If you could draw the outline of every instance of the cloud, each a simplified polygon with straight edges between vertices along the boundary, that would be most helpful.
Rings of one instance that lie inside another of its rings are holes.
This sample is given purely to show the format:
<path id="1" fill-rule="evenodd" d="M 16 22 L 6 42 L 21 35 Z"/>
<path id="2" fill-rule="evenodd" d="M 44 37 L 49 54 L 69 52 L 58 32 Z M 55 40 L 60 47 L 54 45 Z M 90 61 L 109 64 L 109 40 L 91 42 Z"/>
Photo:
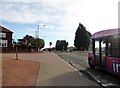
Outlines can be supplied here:
<path id="1" fill-rule="evenodd" d="M 70 39 L 74 40 L 74 35 L 80 21 L 87 29 L 87 30 L 93 33 L 97 31 L 111 28 L 118 27 L 118 7 L 117 5 L 119 0 L 77 0 L 19 0 L 21 1 L 15 0 L 2 0 L 1 5 L 0 3 L 0 8 L 2 8 L 0 12 L 3 15 L 0 15 L 0 20 L 14 23 L 23 24 L 34 24 L 36 25 L 40 23 L 40 24 L 42 23 L 48 25 L 44 28 L 44 33 L 46 33 L 46 35 L 52 36 L 56 37 L 55 36 L 59 35 L 59 37 L 67 36 L 68 38 L 70 35 Z M 31 29 L 27 30 L 28 31 L 32 31 Z"/>
<path id="2" fill-rule="evenodd" d="M 52 28 L 55 28 L 60 29 L 65 31 L 65 30 L 69 29 L 73 30 L 70 28 L 75 28 L 76 25 L 74 25 L 79 23 L 79 21 L 76 15 L 78 15 L 79 11 L 78 13 L 78 8 L 80 8 L 80 2 L 79 0 L 64 0 L 66 1 L 62 0 L 33 0 L 30 2 L 26 2 L 30 0 L 25 0 L 24 2 L 20 1 L 22 2 L 18 2 L 15 0 L 10 1 L 12 2 L 7 2 L 7 1 L 2 3 L 2 17 L 0 17 L 1 19 L 2 20 L 14 23 L 21 23 L 25 24 L 32 23 L 37 23 L 35 24 L 41 23 L 50 24 L 49 29 L 52 25 Z M 78 1 L 79 3 L 77 3 Z M 72 27 L 69 27 L 70 26 Z"/>
<path id="3" fill-rule="evenodd" d="M 2 2 L 1 9 L 2 7 L 2 17 L 0 17 L 3 20 L 11 22 L 20 23 L 36 23 L 40 21 L 47 22 L 47 21 L 53 23 L 58 22 L 63 19 L 65 19 L 65 16 L 67 19 L 67 15 L 69 18 L 70 13 L 69 15 L 68 6 L 72 4 L 70 4 L 66 6 L 65 2 L 59 2 L 61 3 L 55 2 L 49 2 L 45 0 L 46 1 L 32 2 Z"/>
<path id="4" fill-rule="evenodd" d="M 60 28 L 63 30 L 68 30 L 66 29 L 72 30 L 72 28 L 76 28 L 77 25 L 78 27 L 79 22 L 83 23 L 87 27 L 93 30 L 94 29 L 95 31 L 97 27 L 101 27 L 98 29 L 103 29 L 108 27 L 109 25 L 106 24 L 107 23 L 109 19 L 116 21 L 117 13 L 117 6 L 115 8 L 115 5 L 117 5 L 117 1 L 111 0 L 112 1 L 106 0 L 107 1 L 101 0 L 102 1 L 90 0 L 92 1 L 86 0 L 20 0 L 22 1 L 14 0 L 10 0 L 12 1 L 6 0 L 2 0 L 2 4 L 0 6 L 2 9 L 2 14 L 0 18 L 2 20 L 15 23 L 22 23 L 26 24 L 31 23 L 37 23 L 35 24 L 42 23 L 50 24 L 54 26 L 56 26 L 57 24 L 58 29 Z M 101 25 L 105 24 L 103 28 Z M 114 26 L 115 24 L 113 23 L 112 25 Z M 60 27 L 61 25 L 63 27 Z M 114 10 L 113 8 L 114 5 Z"/>
<path id="5" fill-rule="evenodd" d="M 40 23 L 53 24 L 51 25 L 57 24 L 57 25 L 65 27 L 70 25 L 73 26 L 75 25 L 73 24 L 78 24 L 78 20 L 79 21 L 77 17 L 79 13 L 79 9 L 77 9 L 81 7 L 81 5 L 80 0 L 43 0 L 45 1 L 41 0 L 32 0 L 31 2 L 27 2 L 30 0 L 20 1 L 22 2 L 17 2 L 16 0 L 12 0 L 11 2 L 4 1 L 2 4 L 2 15 L 1 20 L 7 21 L 15 23 Z M 64 29 L 68 29 L 66 28 L 61 28 Z"/>

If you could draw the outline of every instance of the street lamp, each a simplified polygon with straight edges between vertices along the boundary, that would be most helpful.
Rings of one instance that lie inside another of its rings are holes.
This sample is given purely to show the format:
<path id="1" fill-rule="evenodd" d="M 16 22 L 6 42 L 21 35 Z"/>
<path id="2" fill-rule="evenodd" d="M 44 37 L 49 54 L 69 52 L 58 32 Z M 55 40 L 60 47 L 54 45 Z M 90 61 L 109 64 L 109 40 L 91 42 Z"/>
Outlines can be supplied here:
<path id="1" fill-rule="evenodd" d="M 39 32 L 40 26 L 47 26 L 44 24 L 40 25 L 42 24 L 38 24 L 38 33 L 37 37 L 39 38 Z"/>
<path id="2" fill-rule="evenodd" d="M 36 33 L 36 38 L 39 38 L 39 32 L 40 26 L 47 26 L 44 24 L 38 24 L 37 27 L 38 25 Z M 38 50 L 39 52 L 39 48 L 38 46 Z"/>

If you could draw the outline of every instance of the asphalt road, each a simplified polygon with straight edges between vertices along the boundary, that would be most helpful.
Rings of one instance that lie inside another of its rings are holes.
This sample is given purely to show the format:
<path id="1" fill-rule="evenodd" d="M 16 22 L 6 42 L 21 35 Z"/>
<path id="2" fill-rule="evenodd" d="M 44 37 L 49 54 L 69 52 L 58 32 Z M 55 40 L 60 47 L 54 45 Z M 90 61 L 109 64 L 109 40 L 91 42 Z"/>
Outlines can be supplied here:
<path id="1" fill-rule="evenodd" d="M 81 73 L 89 79 L 94 81 L 94 80 L 98 82 L 101 86 L 105 87 L 109 87 L 114 86 L 119 88 L 120 86 L 120 77 L 118 77 L 114 75 L 104 71 L 97 68 L 93 69 L 89 68 L 87 58 L 88 53 L 87 51 L 83 51 L 69 52 L 55 51 L 54 52 L 54 53 L 61 57 L 61 58 L 70 64 L 78 70 L 81 72 L 79 73 Z"/>

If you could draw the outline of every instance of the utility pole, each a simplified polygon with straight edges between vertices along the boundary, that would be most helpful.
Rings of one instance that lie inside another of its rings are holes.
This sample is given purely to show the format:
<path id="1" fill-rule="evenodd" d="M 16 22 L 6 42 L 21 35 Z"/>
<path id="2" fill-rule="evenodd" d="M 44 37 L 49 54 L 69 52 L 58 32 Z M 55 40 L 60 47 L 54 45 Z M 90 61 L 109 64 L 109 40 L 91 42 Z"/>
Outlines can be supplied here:
<path id="1" fill-rule="evenodd" d="M 37 37 L 39 38 L 39 26 L 41 25 L 38 25 L 38 33 Z"/>
<path id="2" fill-rule="evenodd" d="M 39 25 L 41 24 L 38 24 L 38 28 L 36 29 L 38 29 L 37 33 L 38 31 L 37 37 L 39 38 L 40 26 L 47 26 L 45 24 Z"/>
<path id="3" fill-rule="evenodd" d="M 37 30 L 38 34 L 37 32 L 37 38 L 39 38 L 39 32 L 40 26 L 47 26 L 44 24 L 40 25 L 39 23 L 37 26 Z M 37 46 L 38 48 L 38 52 L 39 50 L 39 45 Z"/>
<path id="4" fill-rule="evenodd" d="M 37 30 L 35 30 L 35 38 L 37 38 Z"/>

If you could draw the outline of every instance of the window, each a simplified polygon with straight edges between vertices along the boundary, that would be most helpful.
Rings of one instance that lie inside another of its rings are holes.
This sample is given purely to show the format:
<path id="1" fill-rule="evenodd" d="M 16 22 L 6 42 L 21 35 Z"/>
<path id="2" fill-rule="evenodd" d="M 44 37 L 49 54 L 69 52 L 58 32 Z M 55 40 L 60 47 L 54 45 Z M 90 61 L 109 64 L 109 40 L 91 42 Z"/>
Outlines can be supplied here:
<path id="1" fill-rule="evenodd" d="M 107 53 L 108 56 L 112 56 L 112 44 L 109 42 L 108 41 Z"/>
<path id="2" fill-rule="evenodd" d="M 104 55 L 105 57 L 106 51 L 106 43 L 107 42 L 103 41 L 101 43 L 101 51 L 102 55 Z"/>
<path id="3" fill-rule="evenodd" d="M 92 46 L 93 42 L 94 41 L 90 40 L 89 51 L 89 53 L 93 53 L 93 44 Z"/>
<path id="4" fill-rule="evenodd" d="M 110 38 L 112 39 L 108 41 L 107 50 L 107 55 L 110 56 L 116 57 L 120 57 L 120 53 L 119 55 L 120 51 L 120 41 L 119 43 L 120 39 L 120 38 L 116 37 L 112 38 Z"/>
<path id="5" fill-rule="evenodd" d="M 99 47 L 100 49 L 99 45 L 99 41 L 95 41 L 95 54 L 99 56 Z"/>
<path id="6" fill-rule="evenodd" d="M 0 37 L 2 38 L 6 38 L 6 33 L 0 32 Z"/>
<path id="7" fill-rule="evenodd" d="M 116 38 L 115 37 L 112 41 L 112 56 L 116 57 L 120 57 L 119 53 L 118 53 L 120 48 L 118 40 L 119 42 L 120 39 Z"/>
<path id="8" fill-rule="evenodd" d="M 0 40 L 0 47 L 7 47 L 7 42 L 9 41 L 5 40 Z"/>

